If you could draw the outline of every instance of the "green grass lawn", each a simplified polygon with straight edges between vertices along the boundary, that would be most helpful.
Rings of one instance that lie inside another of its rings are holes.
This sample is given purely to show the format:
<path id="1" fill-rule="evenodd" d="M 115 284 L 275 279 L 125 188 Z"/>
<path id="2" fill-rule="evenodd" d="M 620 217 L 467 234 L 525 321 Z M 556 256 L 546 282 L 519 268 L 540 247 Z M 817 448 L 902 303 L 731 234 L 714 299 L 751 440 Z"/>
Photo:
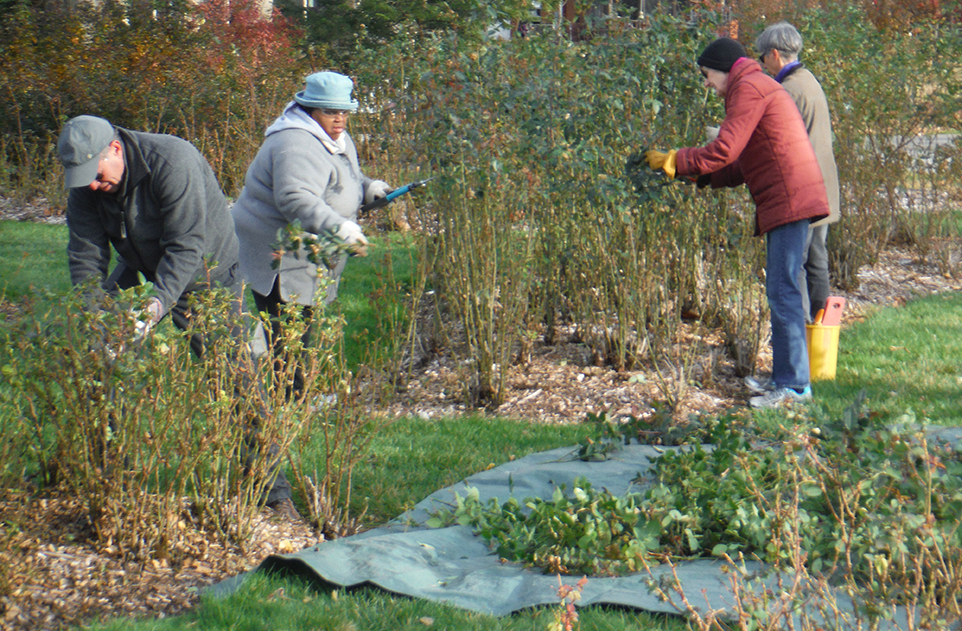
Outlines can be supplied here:
<path id="1" fill-rule="evenodd" d="M 0 221 L 0 293 L 9 300 L 18 299 L 31 294 L 35 288 L 43 288 L 56 292 L 66 292 L 70 286 L 66 252 L 68 234 L 66 225 L 52 225 L 28 222 Z"/>
<path id="2" fill-rule="evenodd" d="M 117 620 L 102 626 L 94 625 L 87 628 L 114 631 L 133 628 L 140 631 L 209 630 L 258 631 L 295 631 L 321 629 L 333 631 L 423 631 L 427 629 L 470 631 L 546 631 L 555 620 L 553 607 L 528 610 L 503 618 L 474 613 L 453 607 L 414 599 L 393 597 L 381 591 L 364 588 L 350 592 L 320 593 L 299 581 L 259 576 L 247 582 L 237 593 L 226 599 L 206 599 L 197 612 L 172 619 L 136 622 Z M 689 627 L 680 617 L 643 614 L 617 608 L 590 607 L 579 612 L 581 631 L 637 631 L 644 630 L 681 631 Z"/>
<path id="3" fill-rule="evenodd" d="M 354 472 L 355 511 L 366 508 L 376 524 L 397 516 L 434 491 L 455 483 L 474 473 L 525 455 L 568 445 L 576 445 L 587 436 L 594 436 L 598 428 L 588 424 L 558 425 L 534 424 L 528 422 L 468 416 L 460 419 L 399 419 L 374 438 L 369 454 Z M 398 485 L 396 481 L 404 479 L 404 485 Z"/>
<path id="4" fill-rule="evenodd" d="M 962 293 L 947 293 L 913 301 L 901 308 L 886 308 L 875 310 L 866 320 L 843 329 L 840 336 L 837 378 L 833 381 L 816 382 L 813 387 L 816 398 L 836 414 L 852 401 L 860 390 L 865 389 L 868 395 L 868 406 L 874 413 L 893 420 L 909 411 L 938 425 L 962 425 Z"/>
<path id="5" fill-rule="evenodd" d="M 397 305 L 385 299 L 390 293 L 387 288 L 392 287 L 401 291 L 401 295 L 407 293 L 413 272 L 416 251 L 413 238 L 397 233 L 388 233 L 372 238 L 368 257 L 354 257 L 350 259 L 343 275 L 335 307 L 342 313 L 346 323 L 345 355 L 348 365 L 353 368 L 391 350 L 386 336 L 382 334 L 389 311 L 397 313 Z"/>

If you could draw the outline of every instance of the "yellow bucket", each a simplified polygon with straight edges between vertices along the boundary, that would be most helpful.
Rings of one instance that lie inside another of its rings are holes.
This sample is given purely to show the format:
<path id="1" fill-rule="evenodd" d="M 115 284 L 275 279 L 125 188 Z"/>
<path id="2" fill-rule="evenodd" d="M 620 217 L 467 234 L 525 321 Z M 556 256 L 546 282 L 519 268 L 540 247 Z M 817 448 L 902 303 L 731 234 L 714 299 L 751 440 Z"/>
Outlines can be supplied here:
<path id="1" fill-rule="evenodd" d="M 806 331 L 811 381 L 835 379 L 840 329 L 840 326 L 828 326 L 817 324 L 807 324 Z"/>

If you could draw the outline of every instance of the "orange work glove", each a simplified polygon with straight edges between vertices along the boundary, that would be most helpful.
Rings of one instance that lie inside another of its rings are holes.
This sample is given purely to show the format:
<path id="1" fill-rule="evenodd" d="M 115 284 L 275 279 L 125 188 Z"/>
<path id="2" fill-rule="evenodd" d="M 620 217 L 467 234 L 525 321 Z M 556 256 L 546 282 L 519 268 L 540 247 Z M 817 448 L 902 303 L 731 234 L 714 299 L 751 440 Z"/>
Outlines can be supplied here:
<path id="1" fill-rule="evenodd" d="M 676 173 L 676 158 L 677 150 L 671 150 L 666 153 L 654 150 L 650 150 L 645 153 L 645 158 L 650 167 L 655 170 L 661 169 L 665 172 L 669 179 L 673 179 Z"/>

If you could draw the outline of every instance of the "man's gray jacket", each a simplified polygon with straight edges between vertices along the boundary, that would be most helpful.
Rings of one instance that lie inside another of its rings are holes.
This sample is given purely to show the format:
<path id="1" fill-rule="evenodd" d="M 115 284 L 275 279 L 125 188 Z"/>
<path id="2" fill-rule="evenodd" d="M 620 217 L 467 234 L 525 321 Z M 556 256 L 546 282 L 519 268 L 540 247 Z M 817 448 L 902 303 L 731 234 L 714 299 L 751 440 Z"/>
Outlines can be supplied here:
<path id="1" fill-rule="evenodd" d="M 84 188 L 70 189 L 67 211 L 69 232 L 68 255 L 71 280 L 75 285 L 96 277 L 109 292 L 106 282 L 111 255 L 110 244 L 114 246 L 120 259 L 112 278 L 117 278 L 124 267 L 140 271 L 151 280 L 166 313 L 184 292 L 205 288 L 208 281 L 231 285 L 238 257 L 238 244 L 231 215 L 224 195 L 208 162 L 192 144 L 175 136 L 137 132 L 116 128 L 124 150 L 125 172 L 117 194 L 104 194 Z"/>
<path id="2" fill-rule="evenodd" d="M 838 222 L 840 217 L 840 196 L 838 174 L 833 151 L 833 137 L 828 103 L 822 87 L 812 73 L 799 64 L 789 71 L 782 79 L 781 84 L 791 94 L 801 114 L 823 176 L 829 203 L 829 216 L 817 222 L 813 222 L 812 227 Z"/>

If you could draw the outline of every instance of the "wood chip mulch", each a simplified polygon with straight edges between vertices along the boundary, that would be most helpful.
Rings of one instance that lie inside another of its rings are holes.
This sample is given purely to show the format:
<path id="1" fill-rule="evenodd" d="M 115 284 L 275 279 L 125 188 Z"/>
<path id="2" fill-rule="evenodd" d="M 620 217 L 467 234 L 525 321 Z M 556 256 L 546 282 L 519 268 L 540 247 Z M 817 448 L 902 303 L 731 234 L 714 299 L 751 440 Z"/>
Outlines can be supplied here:
<path id="1" fill-rule="evenodd" d="M 492 412 L 495 416 L 549 423 L 581 422 L 589 413 L 605 412 L 611 417 L 643 417 L 653 413 L 652 401 L 666 401 L 666 388 L 676 394 L 677 388 L 669 375 L 659 375 L 649 368 L 621 371 L 594 365 L 590 350 L 582 343 L 570 341 L 549 345 L 535 345 L 529 362 L 511 368 L 507 378 L 508 390 L 505 402 Z M 913 298 L 939 293 L 962 290 L 962 240 L 939 243 L 940 255 L 925 259 L 908 247 L 893 247 L 883 252 L 875 265 L 863 267 L 858 274 L 859 286 L 855 291 L 832 290 L 847 301 L 842 321 L 843 328 L 862 319 L 876 307 L 900 307 Z M 386 414 L 399 417 L 413 414 L 422 418 L 438 418 L 472 412 L 462 404 L 465 373 L 457 359 L 445 354 L 434 354 L 425 358 L 423 365 L 398 396 L 386 409 Z M 689 373 L 696 385 L 686 387 L 678 405 L 676 417 L 682 419 L 695 412 L 715 413 L 733 407 L 747 404 L 747 393 L 719 336 L 708 333 L 698 340 L 703 350 Z M 771 371 L 771 348 L 764 343 L 757 358 L 757 370 L 763 373 Z M 946 272 L 943 268 L 954 270 L 956 275 Z"/>
<path id="2" fill-rule="evenodd" d="M 292 553 L 324 540 L 308 524 L 281 520 L 265 507 L 255 518 L 253 539 L 247 554 L 212 541 L 199 532 L 191 534 L 198 541 L 192 547 L 204 551 L 173 566 L 165 560 L 154 560 L 144 563 L 127 561 L 97 549 L 82 507 L 75 499 L 64 497 L 38 498 L 7 491 L 0 499 L 0 630 L 61 629 L 93 620 L 120 617 L 163 617 L 182 614 L 197 604 L 200 592 L 208 586 L 253 568 L 269 555 Z"/>

